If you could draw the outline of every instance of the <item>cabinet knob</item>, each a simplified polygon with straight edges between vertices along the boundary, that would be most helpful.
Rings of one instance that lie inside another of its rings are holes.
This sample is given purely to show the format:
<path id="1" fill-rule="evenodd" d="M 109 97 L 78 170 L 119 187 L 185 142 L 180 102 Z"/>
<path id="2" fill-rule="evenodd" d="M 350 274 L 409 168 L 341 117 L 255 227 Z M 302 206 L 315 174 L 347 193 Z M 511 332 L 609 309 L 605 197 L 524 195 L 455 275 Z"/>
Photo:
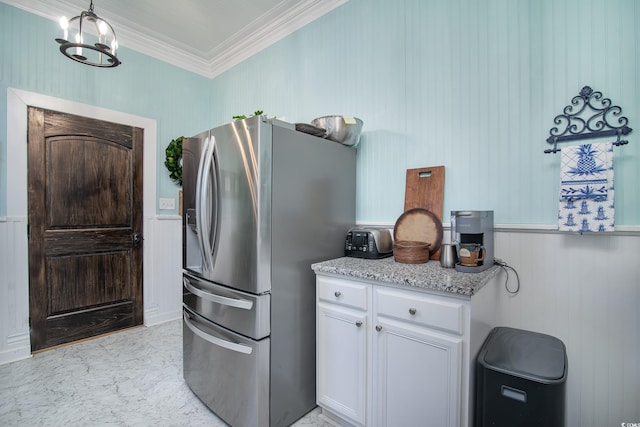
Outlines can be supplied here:
<path id="1" fill-rule="evenodd" d="M 376 328 L 375 326 L 376 331 L 380 332 L 382 330 L 382 326 L 380 325 L 376 325 Z"/>
<path id="2" fill-rule="evenodd" d="M 410 315 L 412 315 L 412 316 L 416 314 L 417 310 L 414 308 L 410 308 L 409 311 Z"/>
<path id="3" fill-rule="evenodd" d="M 335 291 L 334 294 L 336 298 L 341 296 L 341 292 L 339 291 Z"/>
<path id="4" fill-rule="evenodd" d="M 356 321 L 355 324 L 357 327 L 361 327 L 363 323 L 362 321 Z"/>

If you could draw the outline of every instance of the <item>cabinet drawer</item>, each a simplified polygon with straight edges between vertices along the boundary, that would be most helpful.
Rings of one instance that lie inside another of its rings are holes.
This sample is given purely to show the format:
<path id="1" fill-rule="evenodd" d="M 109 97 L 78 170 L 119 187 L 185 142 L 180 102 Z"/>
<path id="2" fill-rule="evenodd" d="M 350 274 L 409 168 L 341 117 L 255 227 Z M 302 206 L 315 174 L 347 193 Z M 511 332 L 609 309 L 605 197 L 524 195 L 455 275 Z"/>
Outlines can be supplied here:
<path id="1" fill-rule="evenodd" d="M 461 335 L 463 334 L 464 304 L 453 301 L 445 301 L 435 297 L 424 295 L 414 292 L 401 291 L 390 289 L 376 288 L 375 293 L 377 310 L 377 314 L 411 322 L 422 325 L 439 329 Z"/>
<path id="2" fill-rule="evenodd" d="M 330 277 L 317 276 L 317 291 L 319 300 L 325 301 L 342 305 L 353 308 L 364 310 L 368 310 L 368 300 L 367 296 L 369 287 L 367 284 L 348 281 Z"/>

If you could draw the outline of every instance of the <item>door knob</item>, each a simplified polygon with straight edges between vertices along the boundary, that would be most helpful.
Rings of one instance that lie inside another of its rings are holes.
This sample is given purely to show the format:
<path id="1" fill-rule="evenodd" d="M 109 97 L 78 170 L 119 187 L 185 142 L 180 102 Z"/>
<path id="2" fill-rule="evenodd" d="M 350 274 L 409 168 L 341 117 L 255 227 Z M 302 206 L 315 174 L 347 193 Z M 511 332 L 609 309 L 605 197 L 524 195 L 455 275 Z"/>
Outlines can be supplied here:
<path id="1" fill-rule="evenodd" d="M 382 330 L 382 326 L 380 325 L 376 325 L 376 328 L 375 326 L 376 331 L 380 332 Z"/>
<path id="2" fill-rule="evenodd" d="M 140 248 L 142 244 L 142 237 L 140 233 L 133 233 L 131 236 L 132 243 L 132 247 L 135 248 Z"/>
<path id="3" fill-rule="evenodd" d="M 355 324 L 357 327 L 361 327 L 363 323 L 362 321 L 356 321 Z"/>

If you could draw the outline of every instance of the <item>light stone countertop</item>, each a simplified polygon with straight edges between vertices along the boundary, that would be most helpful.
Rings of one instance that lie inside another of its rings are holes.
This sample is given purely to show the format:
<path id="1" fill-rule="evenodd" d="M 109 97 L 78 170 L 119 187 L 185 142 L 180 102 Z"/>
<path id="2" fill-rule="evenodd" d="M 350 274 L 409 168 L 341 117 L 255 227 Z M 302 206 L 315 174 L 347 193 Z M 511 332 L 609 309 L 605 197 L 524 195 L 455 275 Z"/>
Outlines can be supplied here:
<path id="1" fill-rule="evenodd" d="M 438 260 L 431 260 L 423 264 L 408 264 L 398 263 L 391 257 L 375 260 L 350 257 L 339 258 L 312 264 L 311 268 L 317 273 L 326 273 L 340 275 L 349 278 L 355 278 L 376 281 L 426 291 L 437 291 L 471 297 L 499 272 L 499 266 L 494 266 L 478 273 L 468 273 L 460 272 L 452 268 L 442 268 Z"/>

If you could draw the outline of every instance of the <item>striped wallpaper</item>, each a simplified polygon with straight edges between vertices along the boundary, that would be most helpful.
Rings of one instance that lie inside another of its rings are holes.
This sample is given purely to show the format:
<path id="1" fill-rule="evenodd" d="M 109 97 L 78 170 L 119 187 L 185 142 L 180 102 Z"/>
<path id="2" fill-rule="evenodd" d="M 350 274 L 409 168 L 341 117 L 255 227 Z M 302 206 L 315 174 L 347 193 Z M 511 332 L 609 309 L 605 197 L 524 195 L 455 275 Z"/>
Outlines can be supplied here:
<path id="1" fill-rule="evenodd" d="M 493 209 L 498 224 L 553 224 L 556 220 L 560 154 L 543 154 L 554 118 L 586 84 L 601 92 L 621 107 L 632 128 L 640 129 L 640 6 L 635 0 L 593 1 L 589 0 L 350 0 L 349 2 L 213 80 L 213 114 L 216 125 L 229 120 L 232 115 L 260 109 L 291 121 L 305 122 L 326 114 L 345 114 L 359 116 L 365 123 L 358 151 L 358 221 L 365 223 L 393 223 L 402 212 L 406 168 L 446 165 L 444 212 L 462 209 Z M 616 221 L 617 225 L 640 225 L 640 145 L 637 130 L 629 136 L 630 144 L 615 150 Z"/>

